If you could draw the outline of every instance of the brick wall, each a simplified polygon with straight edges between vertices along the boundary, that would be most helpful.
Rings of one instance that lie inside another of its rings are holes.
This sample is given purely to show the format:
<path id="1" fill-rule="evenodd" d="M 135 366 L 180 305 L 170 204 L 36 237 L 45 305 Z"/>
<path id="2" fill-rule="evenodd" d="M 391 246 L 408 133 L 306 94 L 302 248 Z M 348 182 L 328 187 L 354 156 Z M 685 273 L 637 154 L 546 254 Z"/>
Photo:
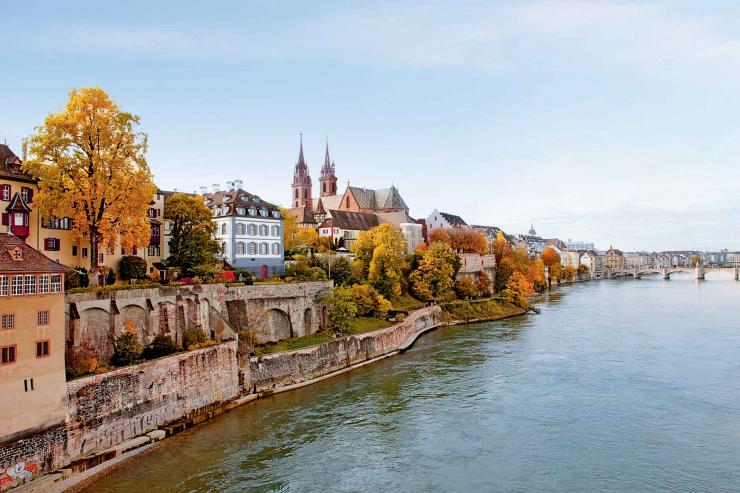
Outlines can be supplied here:
<path id="1" fill-rule="evenodd" d="M 44 474 L 64 466 L 67 462 L 67 435 L 64 423 L 39 431 L 35 431 L 20 437 L 12 436 L 0 443 L 0 492 L 23 483 L 39 475 Z"/>
<path id="2" fill-rule="evenodd" d="M 114 446 L 123 441 L 155 429 L 163 425 L 188 417 L 211 406 L 237 397 L 240 391 L 236 341 L 230 341 L 210 347 L 170 356 L 149 362 L 67 382 L 69 405 L 68 437 L 69 453 L 72 459 Z"/>

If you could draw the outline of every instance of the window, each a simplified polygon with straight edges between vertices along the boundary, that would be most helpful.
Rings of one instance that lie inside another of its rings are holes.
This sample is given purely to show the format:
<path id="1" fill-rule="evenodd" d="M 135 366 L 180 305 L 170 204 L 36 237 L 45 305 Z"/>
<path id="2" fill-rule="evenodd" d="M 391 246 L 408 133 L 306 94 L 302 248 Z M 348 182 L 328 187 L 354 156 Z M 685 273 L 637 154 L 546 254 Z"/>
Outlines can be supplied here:
<path id="1" fill-rule="evenodd" d="M 346 208 L 349 209 L 350 207 L 350 199 L 348 196 L 346 199 Z"/>
<path id="2" fill-rule="evenodd" d="M 52 217 L 48 218 L 44 217 L 42 219 L 42 227 L 48 229 L 60 229 L 67 230 L 71 229 L 72 225 L 72 221 L 69 217 L 58 218 Z"/>
<path id="3" fill-rule="evenodd" d="M 160 224 L 152 223 L 151 226 L 151 236 L 154 237 L 160 237 Z"/>
<path id="4" fill-rule="evenodd" d="M 275 255 L 279 255 L 280 253 L 280 244 L 278 243 L 273 243 L 272 246 L 272 254 Z"/>
<path id="5" fill-rule="evenodd" d="M 245 244 L 242 242 L 237 242 L 237 254 L 242 255 L 246 254 L 245 253 Z"/>
<path id="6" fill-rule="evenodd" d="M 31 203 L 33 199 L 33 191 L 31 188 L 27 187 L 21 187 L 21 196 L 26 204 Z"/>
<path id="7" fill-rule="evenodd" d="M 252 242 L 251 241 L 248 245 L 248 254 L 252 255 L 256 254 L 257 246 L 256 248 L 256 243 Z"/>
<path id="8" fill-rule="evenodd" d="M 44 340 L 42 341 L 37 341 L 36 344 L 36 357 L 38 358 L 45 357 L 49 356 L 49 342 L 48 340 Z"/>
<path id="9" fill-rule="evenodd" d="M 257 234 L 257 228 L 255 224 L 249 224 L 248 227 L 248 235 L 253 236 Z"/>
<path id="10" fill-rule="evenodd" d="M 16 359 L 16 345 L 6 346 L 2 347 L 0 351 L 1 355 L 1 359 L 0 361 L 3 365 L 15 363 Z"/>
<path id="11" fill-rule="evenodd" d="M 245 233 L 245 225 L 242 223 L 238 223 L 237 226 L 237 234 L 240 235 L 244 235 Z"/>
<path id="12" fill-rule="evenodd" d="M 260 214 L 261 216 L 266 217 L 268 216 L 268 212 L 266 208 L 265 210 L 264 208 L 260 210 Z"/>
<path id="13" fill-rule="evenodd" d="M 272 236 L 278 237 L 280 234 L 280 230 L 279 226 L 272 226 Z"/>
<path id="14" fill-rule="evenodd" d="M 39 293 L 42 294 L 46 294 L 50 292 L 50 278 L 49 274 L 44 274 L 39 276 Z"/>
<path id="15" fill-rule="evenodd" d="M 148 255 L 151 256 L 160 256 L 160 246 L 158 245 L 149 245 L 148 250 Z"/>
<path id="16" fill-rule="evenodd" d="M 2 275 L 4 276 L 0 276 L 0 296 L 8 296 L 9 280 L 8 276 Z"/>
<path id="17" fill-rule="evenodd" d="M 222 242 L 221 247 L 222 254 L 225 255 L 227 254 L 227 244 L 226 242 Z"/>
<path id="18" fill-rule="evenodd" d="M 72 246 L 72 256 L 75 256 L 75 258 L 78 254 L 78 247 L 76 246 Z"/>
<path id="19" fill-rule="evenodd" d="M 98 258 L 98 263 L 102 265 L 104 262 L 104 255 L 103 253 L 99 253 Z M 134 250 L 133 254 L 136 255 L 135 251 Z"/>
<path id="20" fill-rule="evenodd" d="M 249 215 L 254 216 L 258 215 L 257 214 L 257 212 L 255 208 L 249 208 L 248 211 Z"/>
<path id="21" fill-rule="evenodd" d="M 268 234 L 268 226 L 263 224 L 259 226 L 259 232 L 260 236 L 267 236 Z"/>
<path id="22" fill-rule="evenodd" d="M 11 294 L 15 296 L 23 294 L 23 275 L 14 275 L 12 278 Z"/>
<path id="23" fill-rule="evenodd" d="M 82 250 L 82 256 L 83 258 L 87 258 L 88 254 L 88 249 L 85 247 L 83 247 Z"/>
<path id="24" fill-rule="evenodd" d="M 44 249 L 47 251 L 59 251 L 60 242 L 58 238 L 45 238 L 44 243 Z"/>
<path id="25" fill-rule="evenodd" d="M 60 274 L 51 274 L 50 278 L 51 280 L 51 292 L 54 293 L 58 293 L 62 291 L 62 275 Z"/>
<path id="26" fill-rule="evenodd" d="M 221 226 L 221 233 L 222 235 L 226 235 L 227 233 L 227 227 L 226 223 L 222 223 Z"/>
<path id="27" fill-rule="evenodd" d="M 272 212 L 272 216 L 275 218 L 280 218 L 280 212 L 276 210 Z"/>
<path id="28" fill-rule="evenodd" d="M 298 189 L 295 189 L 295 197 L 296 199 L 299 198 L 299 194 Z"/>
<path id="29" fill-rule="evenodd" d="M 0 316 L 0 330 L 8 330 L 16 328 L 14 324 L 15 319 L 14 318 L 14 314 L 4 314 Z"/>
<path id="30" fill-rule="evenodd" d="M 49 323 L 49 311 L 47 310 L 37 311 L 37 325 L 41 326 L 44 325 L 48 325 Z"/>
<path id="31" fill-rule="evenodd" d="M 0 185 L 0 198 L 4 201 L 10 201 L 11 195 L 11 186 L 8 184 L 3 184 L 5 185 Z"/>
<path id="32" fill-rule="evenodd" d="M 31 379 L 24 379 L 24 386 L 25 392 L 32 391 L 34 390 L 34 385 L 33 378 L 29 378 Z"/>
<path id="33" fill-rule="evenodd" d="M 264 255 L 268 254 L 268 244 L 263 242 L 264 243 L 260 243 L 259 249 L 259 253 L 262 255 Z"/>

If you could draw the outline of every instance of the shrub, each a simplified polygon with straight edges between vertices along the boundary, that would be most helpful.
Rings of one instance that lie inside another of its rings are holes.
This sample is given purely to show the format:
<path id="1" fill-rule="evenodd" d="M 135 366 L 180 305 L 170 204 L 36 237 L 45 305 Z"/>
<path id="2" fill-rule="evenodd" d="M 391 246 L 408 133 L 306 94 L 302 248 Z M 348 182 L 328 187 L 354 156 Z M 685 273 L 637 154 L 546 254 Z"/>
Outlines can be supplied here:
<path id="1" fill-rule="evenodd" d="M 201 282 L 206 283 L 211 283 L 219 279 L 224 280 L 223 270 L 211 265 L 203 264 L 205 265 L 201 265 L 195 266 L 191 269 L 193 274 L 195 278 Z"/>
<path id="2" fill-rule="evenodd" d="M 183 345 L 184 349 L 189 349 L 193 346 L 195 346 L 205 342 L 206 341 L 206 337 L 202 330 L 196 327 L 190 327 L 184 332 Z"/>
<path id="3" fill-rule="evenodd" d="M 147 276 L 147 263 L 143 258 L 133 255 L 129 255 L 121 258 L 119 265 L 120 276 L 123 280 L 140 279 L 145 279 Z"/>
<path id="4" fill-rule="evenodd" d="M 171 354 L 177 351 L 177 347 L 170 336 L 163 334 L 159 334 L 145 347 L 142 353 L 142 357 L 145 359 L 154 359 Z"/>
<path id="5" fill-rule="evenodd" d="M 235 278 L 235 282 L 240 282 L 246 285 L 253 285 L 253 275 L 249 271 L 240 269 L 235 269 L 233 272 Z"/>
<path id="6" fill-rule="evenodd" d="M 114 353 L 111 359 L 111 364 L 115 366 L 124 366 L 136 363 L 140 361 L 142 354 L 142 350 L 137 337 L 134 333 L 127 331 L 120 335 L 116 340 Z"/>
<path id="7" fill-rule="evenodd" d="M 351 294 L 348 290 L 340 288 L 334 288 L 331 292 L 324 296 L 321 301 L 328 306 L 329 314 L 329 326 L 336 331 L 341 332 L 347 331 L 353 327 L 355 323 L 355 318 L 357 314 L 357 307 L 351 298 Z"/>
<path id="8" fill-rule="evenodd" d="M 285 274 L 286 279 L 290 281 L 321 281 L 327 279 L 325 271 L 319 267 L 310 267 L 308 262 L 299 261 L 287 267 Z"/>
<path id="9" fill-rule="evenodd" d="M 80 346 L 76 348 L 70 345 L 65 348 L 65 367 L 67 378 L 74 378 L 94 373 L 100 368 L 99 362 L 89 342 L 84 339 Z"/>
<path id="10" fill-rule="evenodd" d="M 106 285 L 112 285 L 116 283 L 116 277 L 115 273 L 112 269 L 108 269 L 105 281 Z"/>
<path id="11" fill-rule="evenodd" d="M 476 272 L 476 287 L 478 291 L 478 295 L 482 297 L 487 297 L 491 295 L 491 290 L 492 284 L 489 276 L 483 271 Z"/>
<path id="12" fill-rule="evenodd" d="M 392 304 L 374 288 L 366 284 L 358 284 L 348 287 L 339 287 L 340 292 L 344 291 L 348 294 L 346 297 L 352 301 L 356 307 L 358 316 L 380 316 L 386 313 L 392 308 Z"/>
<path id="13" fill-rule="evenodd" d="M 473 281 L 466 277 L 455 282 L 454 287 L 455 292 L 460 299 L 467 299 L 474 298 L 478 296 L 478 289 Z"/>
<path id="14" fill-rule="evenodd" d="M 87 269 L 83 267 L 77 267 L 66 272 L 64 281 L 65 283 L 65 292 L 74 289 L 87 288 L 89 284 L 89 280 L 88 273 Z"/>

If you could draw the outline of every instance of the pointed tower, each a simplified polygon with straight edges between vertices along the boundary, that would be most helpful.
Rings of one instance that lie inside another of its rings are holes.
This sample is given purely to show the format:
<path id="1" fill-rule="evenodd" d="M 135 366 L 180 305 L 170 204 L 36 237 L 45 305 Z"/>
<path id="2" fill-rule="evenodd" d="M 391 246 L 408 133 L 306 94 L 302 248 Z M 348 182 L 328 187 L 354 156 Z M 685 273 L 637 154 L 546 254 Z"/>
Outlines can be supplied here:
<path id="1" fill-rule="evenodd" d="M 327 139 L 324 164 L 321 171 L 320 180 L 320 197 L 328 196 L 337 194 L 337 178 L 335 174 L 335 167 L 334 162 L 330 160 L 328 145 L 328 139 Z"/>
<path id="2" fill-rule="evenodd" d="M 299 156 L 298 161 L 295 166 L 294 175 L 292 186 L 292 199 L 291 203 L 293 208 L 302 207 L 307 207 L 313 211 L 312 196 L 312 184 L 307 165 L 304 158 L 304 154 L 302 142 L 302 135 L 301 133 Z"/>

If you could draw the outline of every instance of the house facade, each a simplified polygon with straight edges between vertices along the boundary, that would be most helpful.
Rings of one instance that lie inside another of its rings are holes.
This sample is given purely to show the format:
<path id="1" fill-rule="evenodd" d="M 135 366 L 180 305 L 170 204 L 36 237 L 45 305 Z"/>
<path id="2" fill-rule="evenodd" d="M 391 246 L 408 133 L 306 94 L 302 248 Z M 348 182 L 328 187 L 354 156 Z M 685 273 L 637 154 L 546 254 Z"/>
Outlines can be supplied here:
<path id="1" fill-rule="evenodd" d="M 32 247 L 53 260 L 71 268 L 80 267 L 89 268 L 91 263 L 89 244 L 76 241 L 72 233 L 73 221 L 67 217 L 43 217 L 32 201 L 38 193 L 38 187 L 35 179 L 21 170 L 22 160 L 6 145 L 0 143 L 0 208 L 2 233 L 9 231 Z M 154 271 L 154 263 L 161 261 L 164 241 L 161 222 L 164 208 L 164 192 L 156 191 L 149 204 L 148 215 L 151 226 L 150 241 L 143 247 L 134 248 L 130 251 L 123 251 L 119 244 L 100 246 L 96 265 L 117 271 L 120 258 L 125 255 L 136 255 L 146 259 L 150 273 Z"/>
<path id="2" fill-rule="evenodd" d="M 429 231 L 432 231 L 436 229 L 444 229 L 465 228 L 469 227 L 467 223 L 460 216 L 439 211 L 435 208 L 426 221 Z"/>
<path id="3" fill-rule="evenodd" d="M 624 255 L 622 251 L 611 247 L 606 252 L 604 256 L 604 268 L 607 270 L 619 270 L 624 269 L 625 265 L 624 260 Z"/>
<path id="4" fill-rule="evenodd" d="M 221 257 L 233 267 L 246 270 L 262 278 L 280 274 L 284 272 L 283 229 L 283 219 L 278 207 L 242 189 L 240 181 L 230 182 L 227 190 L 217 190 L 217 184 L 213 192 L 204 194 L 205 203 L 212 211 L 213 221 L 216 225 L 216 237 L 221 245 Z"/>
<path id="5" fill-rule="evenodd" d="M 2 232 L 0 239 L 0 392 L 3 397 L 0 401 L 0 437 L 20 437 L 31 430 L 37 432 L 64 424 L 66 413 L 65 345 L 64 276 L 65 268 L 32 248 L 18 237 Z"/>

